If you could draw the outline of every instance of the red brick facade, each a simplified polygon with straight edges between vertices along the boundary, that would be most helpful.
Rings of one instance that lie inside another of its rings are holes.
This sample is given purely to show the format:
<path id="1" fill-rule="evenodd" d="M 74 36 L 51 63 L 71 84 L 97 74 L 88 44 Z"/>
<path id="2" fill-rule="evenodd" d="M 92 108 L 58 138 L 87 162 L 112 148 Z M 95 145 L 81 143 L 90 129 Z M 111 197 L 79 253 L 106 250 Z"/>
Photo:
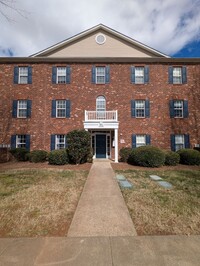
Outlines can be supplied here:
<path id="1" fill-rule="evenodd" d="M 5 60 L 0 61 L 0 120 L 1 124 L 0 129 L 0 144 L 10 144 L 11 139 L 11 135 L 24 134 L 30 134 L 30 150 L 41 149 L 50 150 L 50 136 L 53 134 L 65 134 L 74 129 L 80 129 L 84 128 L 84 114 L 85 110 L 96 110 L 96 97 L 102 95 L 106 97 L 106 110 L 117 110 L 119 125 L 118 138 L 119 149 L 123 147 L 131 147 L 132 143 L 132 134 L 149 134 L 151 137 L 151 144 L 166 149 L 170 149 L 170 134 L 189 134 L 191 147 L 200 143 L 200 61 L 186 60 L 188 61 L 172 59 L 156 60 L 157 61 L 143 59 L 142 64 L 140 61 L 126 62 L 122 60 L 115 63 L 109 62 L 82 62 L 61 61 L 52 60 L 52 62 L 34 59 L 30 59 L 6 63 Z M 13 100 L 21 100 L 24 99 L 32 99 L 31 118 L 12 118 L 12 104 Z M 52 100 L 69 99 L 71 102 L 71 109 L 70 118 L 51 118 Z M 188 118 L 170 118 L 169 101 L 173 99 L 182 100 L 188 100 L 188 108 L 189 114 Z M 135 118 L 131 117 L 131 100 L 137 100 L 141 99 L 150 101 L 150 118 Z M 71 66 L 71 80 L 70 84 L 52 84 L 52 66 Z M 186 66 L 187 70 L 187 83 L 177 85 L 168 83 L 168 66 Z M 92 65 L 99 66 L 110 66 L 110 82 L 107 84 L 92 84 L 91 79 Z M 32 66 L 32 84 L 13 84 L 14 66 L 24 66 Z M 146 84 L 131 84 L 130 71 L 131 66 L 145 66 L 149 65 L 149 82 Z"/>

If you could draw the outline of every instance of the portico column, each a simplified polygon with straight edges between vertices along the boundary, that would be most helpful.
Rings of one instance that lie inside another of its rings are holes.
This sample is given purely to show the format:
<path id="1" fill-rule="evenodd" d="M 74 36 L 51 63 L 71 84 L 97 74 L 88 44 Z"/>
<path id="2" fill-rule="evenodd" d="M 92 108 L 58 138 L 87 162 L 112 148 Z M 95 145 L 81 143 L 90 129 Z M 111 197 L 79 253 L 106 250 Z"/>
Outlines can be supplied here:
<path id="1" fill-rule="evenodd" d="M 115 163 L 118 163 L 118 129 L 115 129 L 114 139 L 115 141 Z"/>

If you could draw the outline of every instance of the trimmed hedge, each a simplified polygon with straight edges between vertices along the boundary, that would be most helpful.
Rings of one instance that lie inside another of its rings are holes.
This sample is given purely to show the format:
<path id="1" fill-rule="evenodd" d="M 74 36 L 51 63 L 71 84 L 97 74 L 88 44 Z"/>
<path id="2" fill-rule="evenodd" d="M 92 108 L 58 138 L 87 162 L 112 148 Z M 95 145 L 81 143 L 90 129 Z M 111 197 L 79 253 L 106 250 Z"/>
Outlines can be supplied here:
<path id="1" fill-rule="evenodd" d="M 17 161 L 26 161 L 28 160 L 28 156 L 29 150 L 28 150 L 25 148 L 13 148 L 15 149 L 11 149 L 10 152 L 14 157 Z"/>
<path id="2" fill-rule="evenodd" d="M 128 163 L 135 165 L 137 165 L 147 167 L 159 167 L 165 164 L 165 153 L 160 149 L 156 147 L 148 145 L 149 146 L 142 146 L 132 150 L 128 159 Z"/>
<path id="3" fill-rule="evenodd" d="M 62 149 L 58 150 L 54 150 L 49 153 L 48 158 L 49 164 L 54 165 L 64 165 L 69 163 L 69 159 L 68 154 L 66 150 L 67 149 Z"/>
<path id="4" fill-rule="evenodd" d="M 31 151 L 28 156 L 30 162 L 38 163 L 40 162 L 44 162 L 48 159 L 47 158 L 48 153 L 46 151 L 42 150 L 33 150 L 35 151 Z"/>
<path id="5" fill-rule="evenodd" d="M 84 130 L 73 130 L 67 134 L 67 138 L 68 150 L 70 162 L 71 162 L 75 164 L 81 164 L 87 162 L 89 156 L 90 158 L 91 156 L 91 137 L 89 132 Z"/>
<path id="6" fill-rule="evenodd" d="M 180 162 L 181 164 L 190 165 L 200 165 L 200 152 L 196 150 L 192 149 L 182 149 L 176 152 L 180 155 Z"/>
<path id="7" fill-rule="evenodd" d="M 128 147 L 124 147 L 120 149 L 119 154 L 121 158 L 120 159 L 121 162 L 127 162 L 130 154 L 132 150 L 132 148 Z"/>
<path id="8" fill-rule="evenodd" d="M 178 153 L 171 151 L 165 151 L 165 165 L 173 166 L 177 166 L 175 165 L 179 164 L 180 160 L 180 155 Z"/>

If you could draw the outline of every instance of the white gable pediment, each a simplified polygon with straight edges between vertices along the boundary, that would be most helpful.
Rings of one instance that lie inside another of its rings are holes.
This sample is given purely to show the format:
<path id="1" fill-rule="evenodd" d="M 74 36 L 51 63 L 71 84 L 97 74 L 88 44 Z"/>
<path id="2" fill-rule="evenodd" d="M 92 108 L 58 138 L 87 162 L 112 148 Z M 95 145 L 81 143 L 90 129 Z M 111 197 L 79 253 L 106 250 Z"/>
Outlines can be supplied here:
<path id="1" fill-rule="evenodd" d="M 130 38 L 112 30 L 102 25 L 99 25 L 91 29 L 67 40 L 62 42 L 32 56 L 34 57 L 37 56 L 69 58 L 96 58 L 107 57 L 111 58 L 124 57 L 167 57 L 167 56 L 153 49 Z"/>

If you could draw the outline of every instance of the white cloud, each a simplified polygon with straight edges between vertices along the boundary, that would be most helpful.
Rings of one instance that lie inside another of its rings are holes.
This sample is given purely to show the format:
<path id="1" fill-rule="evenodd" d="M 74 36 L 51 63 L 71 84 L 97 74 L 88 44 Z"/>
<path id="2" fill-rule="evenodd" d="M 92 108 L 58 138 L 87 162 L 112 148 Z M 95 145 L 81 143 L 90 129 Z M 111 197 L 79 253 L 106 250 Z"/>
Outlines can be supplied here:
<path id="1" fill-rule="evenodd" d="M 24 14 L 27 18 L 22 17 L 16 12 L 12 11 L 9 15 L 13 18 L 14 22 L 8 22 L 5 18 L 0 17 L 1 28 L 0 49 L 0 56 L 6 56 L 5 52 L 9 49 L 13 51 L 15 56 L 27 56 L 47 47 L 81 32 L 100 23 L 102 23 L 128 36 L 167 54 L 172 54 L 178 51 L 191 41 L 200 39 L 200 0 L 183 0 L 179 1 L 169 0 L 77 0 L 16 0 L 16 7 L 21 10 L 26 10 Z"/>

